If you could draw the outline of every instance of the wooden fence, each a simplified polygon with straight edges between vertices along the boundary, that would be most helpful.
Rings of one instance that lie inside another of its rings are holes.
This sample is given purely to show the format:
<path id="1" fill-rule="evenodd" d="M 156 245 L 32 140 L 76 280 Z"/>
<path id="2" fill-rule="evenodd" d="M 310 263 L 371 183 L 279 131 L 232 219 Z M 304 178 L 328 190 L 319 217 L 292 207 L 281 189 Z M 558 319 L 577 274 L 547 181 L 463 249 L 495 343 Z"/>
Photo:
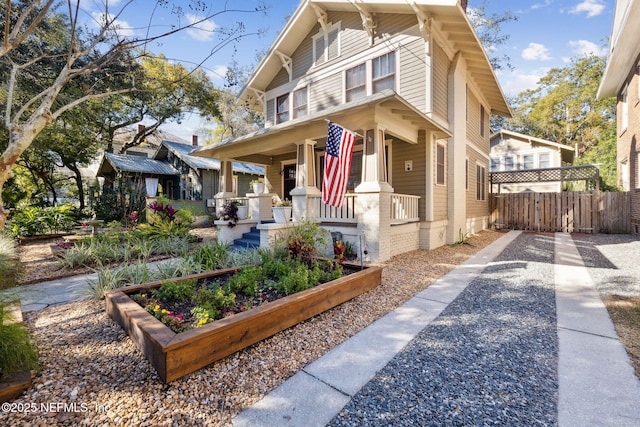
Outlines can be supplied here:
<path id="1" fill-rule="evenodd" d="M 491 194 L 490 201 L 491 222 L 496 228 L 532 231 L 592 233 L 631 233 L 631 192 L 607 192 L 589 191 L 587 192 L 534 193 L 523 193 Z"/>

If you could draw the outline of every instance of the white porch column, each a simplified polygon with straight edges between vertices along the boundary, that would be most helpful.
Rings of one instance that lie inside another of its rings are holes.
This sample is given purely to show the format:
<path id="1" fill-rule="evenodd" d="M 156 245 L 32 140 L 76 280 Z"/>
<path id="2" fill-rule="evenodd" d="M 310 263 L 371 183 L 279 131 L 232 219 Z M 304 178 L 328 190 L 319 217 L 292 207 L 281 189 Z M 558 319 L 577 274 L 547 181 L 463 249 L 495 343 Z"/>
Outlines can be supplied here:
<path id="1" fill-rule="evenodd" d="M 448 78 L 449 84 L 449 122 L 452 126 L 453 135 L 448 141 L 447 157 L 448 163 L 447 185 L 448 197 L 448 212 L 447 243 L 452 244 L 458 240 L 459 231 L 466 232 L 466 201 L 465 178 L 466 144 L 466 82 L 464 77 L 465 69 L 459 54 L 454 57 Z"/>
<path id="2" fill-rule="evenodd" d="M 294 221 L 297 221 L 308 216 L 308 210 L 307 195 L 319 195 L 320 191 L 317 186 L 316 179 L 315 153 L 314 148 L 316 140 L 307 139 L 303 141 L 296 143 L 297 147 L 296 176 L 296 187 L 290 192 L 292 199 L 292 216 Z"/>
<path id="3" fill-rule="evenodd" d="M 369 129 L 365 133 L 362 162 L 363 160 L 362 175 L 362 181 L 355 190 L 357 192 L 383 191 L 393 192 L 393 189 L 388 182 L 386 163 L 385 138 L 384 129 L 376 124 L 373 129 Z"/>
<path id="4" fill-rule="evenodd" d="M 216 212 L 220 212 L 225 199 L 228 198 L 235 197 L 233 190 L 233 161 L 226 159 L 228 160 L 221 160 L 220 163 L 219 186 L 219 192 L 213 197 L 216 201 Z"/>
<path id="5" fill-rule="evenodd" d="M 384 129 L 376 125 L 365 132 L 363 152 L 362 182 L 354 189 L 357 194 L 355 211 L 358 227 L 358 231 L 363 237 L 364 246 L 363 250 L 368 253 L 363 256 L 365 260 L 374 262 L 385 261 L 391 257 L 391 197 L 393 190 L 387 179 Z"/>

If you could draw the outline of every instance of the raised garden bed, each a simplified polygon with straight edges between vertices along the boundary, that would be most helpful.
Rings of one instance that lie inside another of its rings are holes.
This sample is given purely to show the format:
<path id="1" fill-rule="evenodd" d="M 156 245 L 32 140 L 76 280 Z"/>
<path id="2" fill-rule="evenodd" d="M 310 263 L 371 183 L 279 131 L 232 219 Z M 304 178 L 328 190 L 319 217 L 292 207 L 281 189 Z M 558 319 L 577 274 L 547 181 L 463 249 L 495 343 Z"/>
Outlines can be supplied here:
<path id="1" fill-rule="evenodd" d="M 164 382 L 169 382 L 195 371 L 211 363 L 351 299 L 373 288 L 381 283 L 382 267 L 365 267 L 363 270 L 257 307 L 185 332 L 175 333 L 137 303 L 131 299 L 130 295 L 160 287 L 161 281 L 112 290 L 105 293 L 106 307 L 107 314 L 124 328 L 154 367 Z M 227 269 L 184 277 L 180 280 L 200 279 L 222 275 L 239 269 Z"/>

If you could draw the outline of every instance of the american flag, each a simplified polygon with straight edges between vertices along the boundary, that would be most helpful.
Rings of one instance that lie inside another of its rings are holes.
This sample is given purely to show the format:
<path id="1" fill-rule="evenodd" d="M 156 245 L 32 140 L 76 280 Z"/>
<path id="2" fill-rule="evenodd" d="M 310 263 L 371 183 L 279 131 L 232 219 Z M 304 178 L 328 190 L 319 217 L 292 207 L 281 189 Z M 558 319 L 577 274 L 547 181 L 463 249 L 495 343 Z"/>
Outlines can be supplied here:
<path id="1" fill-rule="evenodd" d="M 328 129 L 328 133 L 322 191 L 322 198 L 324 203 L 338 208 L 340 208 L 343 201 L 347 186 L 351 164 L 353 148 L 356 137 L 354 133 L 347 130 L 336 124 L 329 122 Z"/>

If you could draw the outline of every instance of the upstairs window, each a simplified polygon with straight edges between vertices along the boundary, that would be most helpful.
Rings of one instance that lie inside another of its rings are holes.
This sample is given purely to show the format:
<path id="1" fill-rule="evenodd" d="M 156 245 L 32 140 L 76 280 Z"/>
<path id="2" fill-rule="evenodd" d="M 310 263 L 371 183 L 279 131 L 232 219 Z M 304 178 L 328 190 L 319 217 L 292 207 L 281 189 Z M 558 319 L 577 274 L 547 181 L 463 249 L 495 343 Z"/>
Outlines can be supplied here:
<path id="1" fill-rule="evenodd" d="M 483 137 L 485 136 L 485 111 L 484 106 L 480 106 L 480 136 Z"/>
<path id="2" fill-rule="evenodd" d="M 621 129 L 623 130 L 627 129 L 628 125 L 628 113 L 629 109 L 628 104 L 628 87 L 625 87 L 621 95 L 621 119 L 620 117 L 621 125 Z"/>
<path id="3" fill-rule="evenodd" d="M 534 157 L 531 153 L 527 155 L 523 155 L 522 160 L 523 158 L 522 168 L 525 169 L 533 169 L 534 167 Z"/>
<path id="4" fill-rule="evenodd" d="M 484 201 L 486 198 L 486 189 L 485 191 L 486 183 L 486 170 L 483 165 L 476 163 L 476 200 L 480 201 Z"/>
<path id="5" fill-rule="evenodd" d="M 339 37 L 340 27 L 338 23 L 329 28 L 327 33 L 322 29 L 320 29 L 319 33 L 313 37 L 313 51 L 314 63 L 318 65 L 336 58 L 340 55 L 340 48 Z"/>
<path id="6" fill-rule="evenodd" d="M 346 71 L 345 96 L 347 102 L 366 96 L 366 68 L 365 64 L 361 64 Z"/>
<path id="7" fill-rule="evenodd" d="M 307 97 L 307 89 L 308 88 L 304 87 L 293 92 L 293 118 L 295 119 L 299 117 L 303 116 L 307 114 L 307 108 L 308 104 Z"/>
<path id="8" fill-rule="evenodd" d="M 390 52 L 372 60 L 372 90 L 374 94 L 386 89 L 395 89 L 395 52 Z"/>
<path id="9" fill-rule="evenodd" d="M 289 93 L 276 98 L 276 106 L 277 110 L 276 115 L 276 123 L 280 123 L 285 122 L 289 120 Z"/>
<path id="10" fill-rule="evenodd" d="M 504 159 L 504 170 L 507 171 L 513 170 L 515 169 L 514 160 L 513 156 L 506 156 Z"/>

